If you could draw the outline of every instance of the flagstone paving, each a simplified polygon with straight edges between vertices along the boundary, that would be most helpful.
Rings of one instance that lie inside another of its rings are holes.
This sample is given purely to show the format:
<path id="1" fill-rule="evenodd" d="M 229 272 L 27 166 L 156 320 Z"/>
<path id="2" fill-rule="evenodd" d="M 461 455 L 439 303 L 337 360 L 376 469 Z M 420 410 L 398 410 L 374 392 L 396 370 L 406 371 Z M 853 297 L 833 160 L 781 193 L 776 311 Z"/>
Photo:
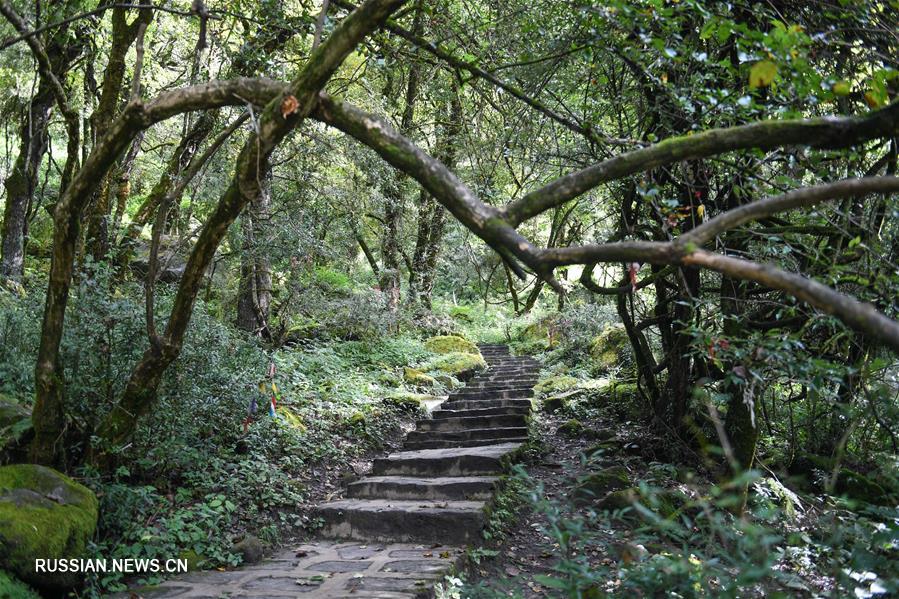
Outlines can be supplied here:
<path id="1" fill-rule="evenodd" d="M 198 572 L 175 578 L 137 596 L 149 598 L 176 597 L 186 599 L 307 597 L 312 598 L 410 598 L 431 596 L 434 586 L 461 559 L 466 545 L 478 542 L 485 520 L 484 507 L 492 495 L 495 482 L 506 469 L 510 458 L 527 438 L 527 421 L 540 366 L 533 358 L 512 356 L 504 345 L 480 345 L 480 349 L 490 368 L 453 393 L 408 435 L 402 451 L 375 460 L 371 475 L 349 484 L 344 499 L 323 503 L 316 511 L 325 523 L 318 541 L 283 550 L 260 564 L 231 571 Z"/>

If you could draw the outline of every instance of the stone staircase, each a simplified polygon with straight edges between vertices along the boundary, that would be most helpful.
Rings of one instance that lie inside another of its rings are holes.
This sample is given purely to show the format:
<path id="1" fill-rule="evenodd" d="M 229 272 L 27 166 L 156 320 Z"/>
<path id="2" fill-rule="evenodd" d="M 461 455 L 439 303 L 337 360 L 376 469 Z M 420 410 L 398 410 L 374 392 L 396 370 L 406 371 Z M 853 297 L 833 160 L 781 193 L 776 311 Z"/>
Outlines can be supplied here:
<path id="1" fill-rule="evenodd" d="M 318 506 L 318 515 L 326 522 L 320 534 L 327 538 L 357 539 L 372 542 L 403 542 L 448 545 L 465 545 L 477 540 L 485 522 L 484 507 L 506 465 L 505 458 L 527 440 L 527 424 L 533 390 L 539 374 L 539 363 L 531 357 L 512 357 L 507 346 L 486 344 L 479 347 L 489 368 L 468 382 L 466 386 L 452 393 L 431 418 L 418 421 L 416 429 L 408 434 L 402 451 L 374 461 L 372 474 L 348 485 L 345 498 Z"/>

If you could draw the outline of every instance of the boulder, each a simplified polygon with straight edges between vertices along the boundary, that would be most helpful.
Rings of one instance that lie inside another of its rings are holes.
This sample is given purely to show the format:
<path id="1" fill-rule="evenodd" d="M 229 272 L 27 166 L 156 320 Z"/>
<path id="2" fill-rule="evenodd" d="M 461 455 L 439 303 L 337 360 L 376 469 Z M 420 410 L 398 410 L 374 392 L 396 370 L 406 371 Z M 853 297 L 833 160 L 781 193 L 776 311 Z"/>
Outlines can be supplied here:
<path id="1" fill-rule="evenodd" d="M 614 466 L 600 471 L 589 474 L 581 478 L 576 485 L 573 492 L 573 498 L 576 504 L 584 504 L 596 499 L 601 499 L 611 492 L 623 490 L 630 487 L 628 472 L 624 467 Z"/>
<path id="2" fill-rule="evenodd" d="M 406 383 L 419 387 L 431 387 L 435 385 L 436 381 L 435 379 L 421 370 L 409 367 L 404 367 L 403 371 L 404 371 L 403 377 Z"/>
<path id="3" fill-rule="evenodd" d="M 424 342 L 425 348 L 434 353 L 441 354 L 456 352 L 481 355 L 476 345 L 470 341 L 458 335 L 442 335 L 429 338 Z"/>
<path id="4" fill-rule="evenodd" d="M 242 556 L 242 562 L 245 564 L 254 564 L 260 562 L 264 554 L 264 546 L 261 540 L 256 537 L 248 534 L 244 539 L 239 542 L 234 544 L 231 548 L 232 552 L 236 553 Z"/>
<path id="5" fill-rule="evenodd" d="M 451 352 L 436 357 L 428 362 L 425 367 L 428 372 L 442 373 L 451 375 L 461 380 L 468 380 L 478 372 L 487 368 L 486 363 L 481 355 L 461 352 Z"/>
<path id="6" fill-rule="evenodd" d="M 31 412 L 13 399 L 0 393 L 0 464 L 17 454 L 19 450 L 25 446 L 30 439 L 33 433 L 31 422 Z"/>
<path id="7" fill-rule="evenodd" d="M 584 430 L 583 424 L 578 419 L 570 419 L 559 426 L 557 432 L 561 435 L 572 438 L 580 436 Z"/>
<path id="8" fill-rule="evenodd" d="M 422 407 L 422 401 L 429 399 L 436 399 L 436 396 L 424 394 L 406 393 L 395 393 L 384 398 L 383 402 L 403 412 L 414 413 L 419 411 Z"/>
<path id="9" fill-rule="evenodd" d="M 579 396 L 585 394 L 583 390 L 575 388 L 564 392 L 556 393 L 544 398 L 542 404 L 543 410 L 548 413 L 554 413 L 566 409 L 570 401 L 571 400 Z"/>
<path id="10" fill-rule="evenodd" d="M 605 373 L 617 368 L 633 369 L 634 364 L 633 355 L 629 339 L 622 324 L 608 326 L 592 340 L 590 352 L 594 370 L 601 373 Z"/>
<path id="11" fill-rule="evenodd" d="M 534 388 L 536 393 L 541 396 L 547 396 L 570 390 L 577 386 L 579 381 L 573 377 L 565 375 L 553 376 L 543 379 L 537 383 Z"/>
<path id="12" fill-rule="evenodd" d="M 98 503 L 94 494 L 87 488 L 53 469 L 31 464 L 20 464 L 0 467 L 0 566 L 22 580 L 37 587 L 57 591 L 79 586 L 82 575 L 70 573 L 35 573 L 36 558 L 55 559 L 87 557 L 86 546 L 97 525 Z"/>

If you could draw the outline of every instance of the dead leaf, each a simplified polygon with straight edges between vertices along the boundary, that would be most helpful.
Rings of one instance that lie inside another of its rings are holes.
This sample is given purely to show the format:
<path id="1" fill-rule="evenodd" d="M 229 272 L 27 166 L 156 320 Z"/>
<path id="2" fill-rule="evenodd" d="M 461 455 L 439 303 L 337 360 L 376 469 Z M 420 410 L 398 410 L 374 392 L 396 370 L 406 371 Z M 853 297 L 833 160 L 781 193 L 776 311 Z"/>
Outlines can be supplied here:
<path id="1" fill-rule="evenodd" d="M 299 106 L 298 101 L 294 95 L 289 95 L 284 98 L 281 104 L 281 111 L 282 117 L 286 119 L 289 115 L 294 114 L 298 110 Z"/>

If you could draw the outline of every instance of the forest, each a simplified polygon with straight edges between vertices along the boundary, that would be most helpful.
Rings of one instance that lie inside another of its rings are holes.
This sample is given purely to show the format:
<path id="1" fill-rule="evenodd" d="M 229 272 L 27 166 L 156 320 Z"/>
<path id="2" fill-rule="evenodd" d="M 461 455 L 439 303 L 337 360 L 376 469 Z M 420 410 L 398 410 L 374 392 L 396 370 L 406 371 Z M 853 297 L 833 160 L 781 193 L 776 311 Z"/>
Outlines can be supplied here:
<path id="1" fill-rule="evenodd" d="M 897 0 L 606 0 L 0 0 L 0 204 L 0 598 L 280 597 L 595 598 L 608 597 L 886 597 L 899 595 L 899 6 Z M 105 568 L 116 560 L 164 567 Z"/>

